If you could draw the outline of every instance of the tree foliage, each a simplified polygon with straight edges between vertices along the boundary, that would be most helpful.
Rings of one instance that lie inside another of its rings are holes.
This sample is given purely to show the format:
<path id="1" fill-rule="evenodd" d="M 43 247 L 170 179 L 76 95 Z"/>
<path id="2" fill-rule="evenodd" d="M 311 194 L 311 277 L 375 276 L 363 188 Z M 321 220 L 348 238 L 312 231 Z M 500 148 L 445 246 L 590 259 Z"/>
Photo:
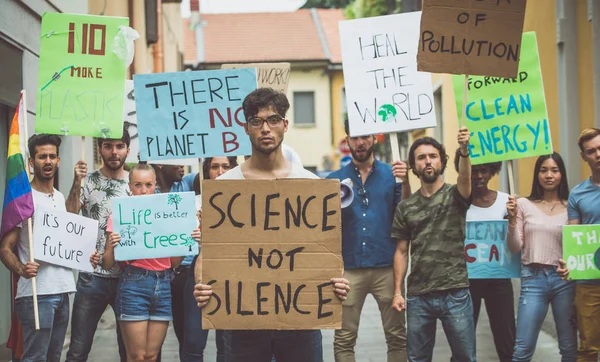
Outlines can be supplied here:
<path id="1" fill-rule="evenodd" d="M 352 0 L 307 0 L 305 4 L 301 8 L 307 9 L 310 8 L 344 8 L 354 1 Z"/>

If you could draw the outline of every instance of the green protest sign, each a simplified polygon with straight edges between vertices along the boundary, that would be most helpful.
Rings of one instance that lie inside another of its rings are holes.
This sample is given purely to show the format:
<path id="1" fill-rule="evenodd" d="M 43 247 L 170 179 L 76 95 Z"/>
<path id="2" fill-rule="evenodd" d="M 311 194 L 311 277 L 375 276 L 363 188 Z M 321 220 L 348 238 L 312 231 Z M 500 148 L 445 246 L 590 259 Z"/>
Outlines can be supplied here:
<path id="1" fill-rule="evenodd" d="M 126 73 L 126 64 L 113 51 L 113 42 L 121 27 L 129 24 L 128 18 L 51 13 L 44 13 L 42 18 L 35 131 L 39 133 L 101 137 L 106 138 L 120 138 L 122 134 L 124 93 Z"/>
<path id="2" fill-rule="evenodd" d="M 579 280 L 600 279 L 600 225 L 569 225 L 563 227 L 563 258 L 566 262 L 570 278 L 574 280 Z"/>
<path id="3" fill-rule="evenodd" d="M 469 76 L 465 120 L 465 125 L 471 133 L 470 148 L 472 165 L 550 154 L 553 152 L 541 71 L 535 32 L 523 33 L 518 76 L 514 78 L 503 78 L 483 76 Z M 459 120 L 462 114 L 465 77 L 460 75 L 453 75 L 453 82 Z"/>

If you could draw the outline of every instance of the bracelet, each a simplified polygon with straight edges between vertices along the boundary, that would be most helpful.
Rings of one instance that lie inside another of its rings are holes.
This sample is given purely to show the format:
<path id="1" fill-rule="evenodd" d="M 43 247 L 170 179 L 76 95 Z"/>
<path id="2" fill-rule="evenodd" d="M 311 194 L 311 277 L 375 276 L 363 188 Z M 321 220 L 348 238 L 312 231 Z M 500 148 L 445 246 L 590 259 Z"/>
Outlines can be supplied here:
<path id="1" fill-rule="evenodd" d="M 460 151 L 459 152 L 460 157 L 462 157 L 466 158 L 470 156 L 470 151 L 468 151 L 466 155 L 462 155 L 464 154 Z"/>
<path id="2" fill-rule="evenodd" d="M 400 293 L 396 294 L 394 294 L 393 298 L 395 298 L 403 295 Z"/>

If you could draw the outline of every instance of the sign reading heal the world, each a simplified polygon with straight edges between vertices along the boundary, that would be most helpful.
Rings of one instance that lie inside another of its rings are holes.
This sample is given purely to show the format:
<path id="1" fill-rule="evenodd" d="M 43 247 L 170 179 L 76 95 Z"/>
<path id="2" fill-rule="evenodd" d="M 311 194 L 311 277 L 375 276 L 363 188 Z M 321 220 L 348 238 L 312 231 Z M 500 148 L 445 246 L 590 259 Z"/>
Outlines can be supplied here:
<path id="1" fill-rule="evenodd" d="M 90 262 L 90 256 L 95 252 L 98 232 L 98 221 L 75 214 L 41 205 L 36 205 L 35 210 L 33 230 L 33 241 L 34 249 L 33 254 L 37 260 L 81 271 L 93 272 L 93 268 Z"/>
<path id="2" fill-rule="evenodd" d="M 140 155 L 142 161 L 225 156 L 247 155 L 251 153 L 250 141 L 244 130 L 245 120 L 242 105 L 244 98 L 257 87 L 256 69 L 229 69 L 227 70 L 192 71 L 172 73 L 142 74 L 134 76 L 135 99 L 137 112 Z"/>
<path id="3" fill-rule="evenodd" d="M 283 330 L 341 328 L 342 308 L 341 301 L 334 295 L 331 278 L 342 277 L 340 185 L 338 180 L 285 180 L 208 180 L 203 182 L 202 255 L 202 282 L 212 286 L 213 296 L 203 311 L 202 328 L 207 329 L 260 329 Z"/>
<path id="4" fill-rule="evenodd" d="M 120 39 L 120 27 L 128 27 L 129 18 L 51 13 L 43 13 L 41 29 L 35 131 L 39 133 L 100 137 L 105 138 L 118 138 L 122 137 L 123 119 L 123 109 L 126 69 L 125 61 L 119 58 L 114 52 L 114 41 Z"/>
<path id="5" fill-rule="evenodd" d="M 290 76 L 290 63 L 284 62 L 280 63 L 256 63 L 234 64 L 223 64 L 222 69 L 254 68 L 257 70 L 257 80 L 259 88 L 267 87 L 268 88 L 272 88 L 285 94 L 287 93 Z"/>
<path id="6" fill-rule="evenodd" d="M 568 225 L 563 227 L 563 258 L 566 262 L 566 265 L 569 270 L 569 278 L 575 280 L 581 280 L 600 279 L 600 225 Z"/>
<path id="7" fill-rule="evenodd" d="M 196 255 L 199 251 L 197 242 L 190 235 L 198 224 L 195 205 L 195 196 L 193 192 L 183 192 L 181 193 L 167 193 L 139 196 L 114 198 L 112 202 L 113 231 L 121 234 L 121 241 L 115 248 L 115 259 L 118 261 L 179 256 Z"/>
<path id="8" fill-rule="evenodd" d="M 419 70 L 436 73 L 464 74 L 503 77 L 516 77 L 519 61 L 519 52 L 528 48 L 521 43 L 526 4 L 526 0 L 461 0 L 457 1 L 441 0 L 424 0 L 418 52 Z"/>
<path id="9" fill-rule="evenodd" d="M 421 12 L 409 13 L 343 21 L 339 23 L 348 117 L 351 136 L 397 132 L 420 128 L 435 127 L 436 123 L 431 77 L 430 73 L 418 72 L 416 58 L 419 26 Z"/>
<path id="10" fill-rule="evenodd" d="M 535 32 L 523 33 L 521 57 L 518 76 L 511 78 L 504 78 L 475 76 L 469 77 L 465 118 L 465 124 L 471 133 L 470 150 L 472 164 L 480 164 L 549 154 L 553 152 L 540 64 Z M 460 120 L 463 107 L 462 103 L 464 91 L 464 76 L 453 76 L 453 81 L 458 115 Z"/>
<path id="11" fill-rule="evenodd" d="M 491 220 L 487 221 L 466 221 L 465 257 L 467 264 L 468 275 L 470 279 L 495 279 L 516 278 L 520 278 L 521 260 L 521 253 L 511 253 L 507 246 L 507 229 L 508 225 L 507 220 Z"/>

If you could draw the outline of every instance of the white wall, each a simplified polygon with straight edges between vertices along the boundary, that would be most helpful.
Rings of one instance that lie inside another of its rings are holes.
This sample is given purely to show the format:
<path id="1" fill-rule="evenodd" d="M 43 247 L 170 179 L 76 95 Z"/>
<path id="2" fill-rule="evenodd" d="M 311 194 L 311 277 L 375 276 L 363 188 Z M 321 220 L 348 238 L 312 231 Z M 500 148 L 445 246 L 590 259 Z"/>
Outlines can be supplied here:
<path id="1" fill-rule="evenodd" d="M 287 116 L 290 122 L 288 132 L 286 133 L 284 142 L 294 148 L 301 158 L 304 166 L 308 166 L 317 167 L 318 170 L 322 170 L 323 157 L 331 152 L 331 117 L 330 86 L 329 76 L 324 72 L 324 68 L 319 68 L 310 70 L 292 70 L 290 76 L 289 86 L 287 94 L 291 106 Z M 309 127 L 304 125 L 296 126 L 294 123 L 294 110 L 293 93 L 303 91 L 315 91 L 315 126 Z"/>

